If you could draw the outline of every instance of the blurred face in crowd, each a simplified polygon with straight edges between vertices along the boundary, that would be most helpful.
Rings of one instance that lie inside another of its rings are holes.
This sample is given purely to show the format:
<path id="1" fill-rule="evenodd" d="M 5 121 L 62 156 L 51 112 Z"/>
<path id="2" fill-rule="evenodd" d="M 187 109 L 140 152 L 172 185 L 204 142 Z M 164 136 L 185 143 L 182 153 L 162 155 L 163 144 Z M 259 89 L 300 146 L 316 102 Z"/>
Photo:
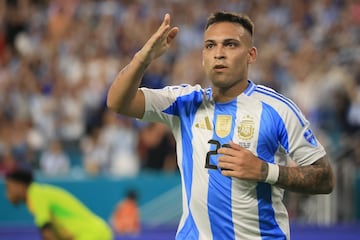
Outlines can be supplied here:
<path id="1" fill-rule="evenodd" d="M 247 86 L 248 72 L 248 65 L 252 63 L 256 60 L 256 48 L 252 46 L 252 43 L 250 33 L 241 25 L 237 23 L 227 22 L 217 22 L 208 27 L 204 34 L 203 59 L 203 64 L 205 72 L 211 81 L 215 89 L 224 89 L 243 90 L 244 84 Z"/>
<path id="2" fill-rule="evenodd" d="M 5 182 L 6 190 L 6 194 L 8 199 L 12 204 L 17 205 L 24 202 L 25 201 L 26 189 L 26 185 L 17 181 L 10 179 L 6 179 Z"/>

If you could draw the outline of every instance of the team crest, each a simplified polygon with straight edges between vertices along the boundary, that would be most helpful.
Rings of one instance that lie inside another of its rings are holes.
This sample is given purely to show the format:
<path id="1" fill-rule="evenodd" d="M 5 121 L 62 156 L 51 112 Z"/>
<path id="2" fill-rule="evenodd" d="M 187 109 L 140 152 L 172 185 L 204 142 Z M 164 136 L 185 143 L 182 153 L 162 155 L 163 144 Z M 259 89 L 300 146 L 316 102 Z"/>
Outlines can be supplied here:
<path id="1" fill-rule="evenodd" d="M 242 119 L 237 128 L 238 138 L 242 140 L 250 140 L 254 135 L 254 129 L 255 131 L 254 124 L 255 126 L 254 120 L 249 116 L 247 116 L 243 119 Z"/>
<path id="2" fill-rule="evenodd" d="M 217 115 L 215 129 L 216 135 L 222 138 L 223 138 L 229 135 L 232 127 L 232 116 L 230 115 Z"/>

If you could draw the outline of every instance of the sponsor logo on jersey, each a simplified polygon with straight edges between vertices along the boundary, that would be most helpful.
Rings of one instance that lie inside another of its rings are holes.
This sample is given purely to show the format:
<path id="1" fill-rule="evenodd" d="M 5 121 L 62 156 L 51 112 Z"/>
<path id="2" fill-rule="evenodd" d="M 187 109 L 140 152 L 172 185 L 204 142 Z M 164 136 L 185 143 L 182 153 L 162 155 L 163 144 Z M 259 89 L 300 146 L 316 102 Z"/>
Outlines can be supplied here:
<path id="1" fill-rule="evenodd" d="M 209 119 L 210 118 L 206 116 L 206 117 L 199 122 L 195 124 L 195 127 L 198 128 L 203 129 L 212 130 L 211 124 Z"/>

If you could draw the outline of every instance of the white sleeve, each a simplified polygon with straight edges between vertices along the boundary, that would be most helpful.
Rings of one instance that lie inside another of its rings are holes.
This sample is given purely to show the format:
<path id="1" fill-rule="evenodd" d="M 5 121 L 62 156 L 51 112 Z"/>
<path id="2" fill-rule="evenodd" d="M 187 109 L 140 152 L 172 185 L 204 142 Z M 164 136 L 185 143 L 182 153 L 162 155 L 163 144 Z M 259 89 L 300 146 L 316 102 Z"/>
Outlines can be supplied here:
<path id="1" fill-rule="evenodd" d="M 273 107 L 282 119 L 286 132 L 279 129 L 278 135 L 282 146 L 288 156 L 299 165 L 309 165 L 326 155 L 324 148 L 314 135 L 310 128 L 310 124 L 296 104 L 289 99 L 273 90 L 273 89 L 258 85 L 254 95 L 257 98 Z"/>
<path id="2" fill-rule="evenodd" d="M 298 165 L 302 166 L 305 165 L 309 165 L 313 163 L 322 157 L 326 155 L 325 149 L 317 139 L 311 130 L 310 125 L 308 121 L 303 126 L 297 122 L 295 125 L 294 122 L 295 120 L 291 120 L 286 123 L 288 131 L 289 137 L 289 144 L 288 153 L 291 159 L 295 161 Z"/>
<path id="3" fill-rule="evenodd" d="M 174 117 L 174 114 L 169 114 L 169 112 L 176 112 L 175 108 L 177 107 L 176 102 L 179 97 L 187 95 L 195 91 L 201 91 L 201 87 L 198 85 L 193 86 L 186 84 L 176 86 L 168 86 L 161 89 L 157 89 L 141 88 L 144 94 L 145 98 L 145 112 L 143 118 L 140 120 L 155 122 L 161 122 L 166 124 L 170 126 L 172 125 L 172 121 Z"/>

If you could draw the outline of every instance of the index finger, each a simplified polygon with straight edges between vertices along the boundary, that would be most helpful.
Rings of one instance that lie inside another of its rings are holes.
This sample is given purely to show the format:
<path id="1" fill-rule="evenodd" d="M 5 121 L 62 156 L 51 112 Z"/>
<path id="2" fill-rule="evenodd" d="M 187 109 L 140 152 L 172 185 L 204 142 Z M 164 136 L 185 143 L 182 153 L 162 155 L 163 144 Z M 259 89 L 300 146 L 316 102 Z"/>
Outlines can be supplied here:
<path id="1" fill-rule="evenodd" d="M 162 25 L 170 25 L 170 21 L 171 17 L 170 19 L 170 14 L 168 13 L 167 12 L 164 16 L 163 20 Z"/>
<path id="2" fill-rule="evenodd" d="M 223 144 L 221 148 L 219 148 L 217 152 L 220 154 L 228 155 L 232 155 L 230 156 L 234 155 L 231 153 L 235 150 L 229 145 L 231 144 Z"/>
<path id="3" fill-rule="evenodd" d="M 244 149 L 241 145 L 237 144 L 232 141 L 229 142 L 230 147 L 236 150 L 243 150 Z"/>
<path id="4" fill-rule="evenodd" d="M 239 145 L 234 143 L 234 142 L 231 141 L 227 144 L 223 144 L 221 148 L 218 151 L 218 153 L 223 154 L 231 155 L 230 153 L 232 152 L 229 148 L 233 150 L 239 151 L 244 150 L 242 149 L 244 148 Z"/>

